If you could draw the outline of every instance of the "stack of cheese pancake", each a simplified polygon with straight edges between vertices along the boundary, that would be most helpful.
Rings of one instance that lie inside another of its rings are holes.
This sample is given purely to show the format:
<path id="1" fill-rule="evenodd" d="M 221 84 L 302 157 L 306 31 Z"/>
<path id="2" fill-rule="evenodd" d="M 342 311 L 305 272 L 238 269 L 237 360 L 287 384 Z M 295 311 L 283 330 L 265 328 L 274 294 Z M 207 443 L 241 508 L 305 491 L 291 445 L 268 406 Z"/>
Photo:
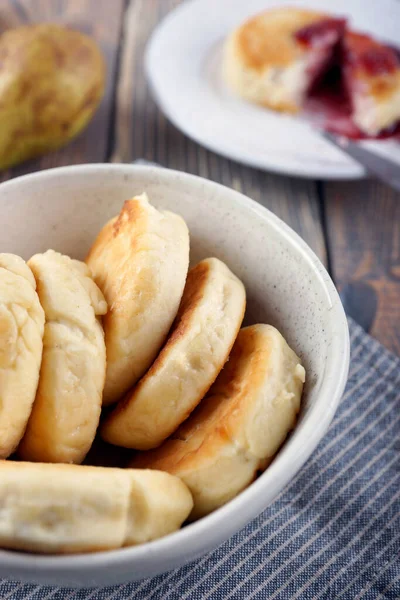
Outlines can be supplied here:
<path id="1" fill-rule="evenodd" d="M 230 500 L 253 481 L 259 472 L 265 469 L 297 421 L 305 374 L 301 361 L 276 329 L 263 323 L 241 328 L 246 306 L 245 287 L 224 262 L 212 256 L 189 268 L 189 230 L 181 216 L 154 208 L 144 193 L 125 202 L 119 215 L 104 224 L 84 263 L 51 250 L 34 256 L 26 262 L 16 255 L 0 254 L 0 502 L 0 547 L 47 553 L 91 552 L 147 542 L 177 530 L 186 520 L 201 518 Z M 128 449 L 128 461 L 107 460 L 117 447 Z M 103 458 L 89 466 L 87 458 L 100 443 Z"/>

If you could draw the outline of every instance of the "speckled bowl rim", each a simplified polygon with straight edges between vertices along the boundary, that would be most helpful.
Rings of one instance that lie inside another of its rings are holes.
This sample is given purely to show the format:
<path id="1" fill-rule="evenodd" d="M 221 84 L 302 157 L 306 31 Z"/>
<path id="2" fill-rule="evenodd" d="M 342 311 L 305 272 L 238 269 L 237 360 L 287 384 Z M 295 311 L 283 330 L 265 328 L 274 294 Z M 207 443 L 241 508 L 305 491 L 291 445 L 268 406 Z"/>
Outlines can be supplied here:
<path id="1" fill-rule="evenodd" d="M 349 333 L 347 319 L 337 291 L 326 269 L 308 245 L 286 224 L 266 208 L 242 194 L 214 182 L 189 174 L 159 167 L 136 165 L 99 163 L 54 168 L 22 176 L 0 184 L 0 194 L 29 180 L 45 182 L 50 178 L 81 173 L 106 175 L 108 171 L 133 174 L 152 173 L 162 182 L 185 182 L 195 188 L 201 183 L 203 190 L 222 189 L 230 196 L 232 204 L 238 204 L 266 222 L 281 234 L 283 241 L 296 249 L 300 260 L 308 261 L 325 293 L 333 334 L 317 402 L 309 411 L 302 425 L 302 432 L 292 444 L 289 452 L 281 451 L 265 473 L 233 500 L 208 516 L 158 540 L 141 545 L 91 554 L 57 556 L 24 554 L 0 549 L 0 563 L 3 570 L 8 567 L 14 572 L 25 572 L 27 581 L 30 575 L 34 581 L 38 575 L 42 581 L 47 573 L 56 572 L 62 581 L 64 574 L 67 580 L 73 571 L 75 576 L 84 578 L 87 570 L 93 572 L 116 567 L 119 572 L 124 567 L 133 574 L 136 562 L 154 565 L 152 571 L 160 573 L 155 565 L 163 563 L 167 555 L 175 564 L 184 564 L 186 552 L 199 556 L 209 549 L 217 546 L 263 511 L 302 467 L 328 429 L 342 396 L 348 376 L 350 349 Z"/>

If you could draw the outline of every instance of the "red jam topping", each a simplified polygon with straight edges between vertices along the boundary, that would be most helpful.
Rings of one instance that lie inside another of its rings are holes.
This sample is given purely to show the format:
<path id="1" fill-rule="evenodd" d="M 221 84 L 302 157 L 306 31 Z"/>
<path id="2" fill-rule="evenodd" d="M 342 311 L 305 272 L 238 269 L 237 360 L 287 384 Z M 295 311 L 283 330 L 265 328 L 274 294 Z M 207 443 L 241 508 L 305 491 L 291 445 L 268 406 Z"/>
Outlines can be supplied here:
<path id="1" fill-rule="evenodd" d="M 340 66 L 336 65 L 328 71 L 317 87 L 308 95 L 303 108 L 303 114 L 310 122 L 320 128 L 349 138 L 354 140 L 369 139 L 377 139 L 400 138 L 400 122 L 396 123 L 389 129 L 382 131 L 373 138 L 363 133 L 355 124 L 352 118 L 352 108 L 350 94 L 342 75 Z"/>
<path id="2" fill-rule="evenodd" d="M 345 94 L 337 90 L 326 88 L 310 95 L 306 100 L 303 110 L 304 116 L 312 123 L 320 128 L 354 140 L 371 139 L 379 139 L 400 138 L 400 121 L 389 129 L 380 132 L 377 136 L 371 137 L 362 132 L 355 124 L 352 119 L 350 105 Z"/>
<path id="3" fill-rule="evenodd" d="M 361 63 L 364 70 L 373 75 L 389 73 L 394 72 L 398 68 L 397 59 L 394 53 L 390 49 L 382 48 L 380 49 L 372 49 L 363 54 L 361 58 Z"/>
<path id="4" fill-rule="evenodd" d="M 400 121 L 391 128 L 381 132 L 375 138 L 371 138 L 364 134 L 355 124 L 352 119 L 352 108 L 351 95 L 352 81 L 359 71 L 371 76 L 389 75 L 400 68 L 400 49 L 382 44 L 369 36 L 346 30 L 346 23 L 344 19 L 325 19 L 299 30 L 295 35 L 298 41 L 312 48 L 328 46 L 333 47 L 331 60 L 324 66 L 323 70 L 315 80 L 316 85 L 311 85 L 302 113 L 313 123 L 321 128 L 355 140 L 366 139 L 400 138 Z"/>
<path id="5" fill-rule="evenodd" d="M 345 45 L 344 60 L 350 67 L 360 69 L 372 76 L 378 76 L 392 73 L 400 68 L 400 64 L 399 51 L 375 41 L 370 36 L 358 34 L 350 33 L 345 36 Z"/>
<path id="6" fill-rule="evenodd" d="M 352 104 L 351 97 L 352 81 L 360 71 L 370 77 L 391 74 L 400 68 L 400 49 L 382 44 L 367 35 L 357 33 L 347 30 L 345 19 L 326 18 L 300 29 L 294 34 L 296 40 L 310 48 L 316 48 L 315 52 L 331 48 L 331 57 L 321 67 L 320 72 L 314 73 L 309 73 L 311 82 L 308 95 L 303 108 L 303 114 L 319 127 L 353 139 L 367 139 L 368 137 L 361 132 L 352 120 Z M 400 121 L 390 129 L 381 132 L 373 139 L 384 139 L 392 137 L 400 138 Z"/>
<path id="7" fill-rule="evenodd" d="M 300 42 L 309 46 L 317 45 L 327 37 L 327 35 L 334 34 L 338 41 L 344 33 L 346 25 L 346 20 L 342 19 L 328 18 L 329 19 L 324 19 L 306 26 L 298 30 L 295 34 L 295 38 Z"/>

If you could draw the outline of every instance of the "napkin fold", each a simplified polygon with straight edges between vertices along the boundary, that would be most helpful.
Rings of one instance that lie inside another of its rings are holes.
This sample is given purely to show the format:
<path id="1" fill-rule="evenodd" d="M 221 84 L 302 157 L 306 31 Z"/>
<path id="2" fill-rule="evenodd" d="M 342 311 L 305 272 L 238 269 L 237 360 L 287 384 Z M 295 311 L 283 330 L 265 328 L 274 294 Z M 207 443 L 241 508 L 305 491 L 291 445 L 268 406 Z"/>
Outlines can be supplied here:
<path id="1" fill-rule="evenodd" d="M 289 600 L 355 600 L 400 600 L 400 359 L 388 352 L 349 318 L 352 354 L 349 379 L 344 397 L 329 431 L 300 472 L 265 511 L 234 536 L 211 553 L 183 567 L 157 577 L 110 588 L 74 590 L 23 584 L 4 580 L 0 581 L 0 600 L 87 600 L 91 599 L 114 600 L 235 600 L 240 599 Z"/>

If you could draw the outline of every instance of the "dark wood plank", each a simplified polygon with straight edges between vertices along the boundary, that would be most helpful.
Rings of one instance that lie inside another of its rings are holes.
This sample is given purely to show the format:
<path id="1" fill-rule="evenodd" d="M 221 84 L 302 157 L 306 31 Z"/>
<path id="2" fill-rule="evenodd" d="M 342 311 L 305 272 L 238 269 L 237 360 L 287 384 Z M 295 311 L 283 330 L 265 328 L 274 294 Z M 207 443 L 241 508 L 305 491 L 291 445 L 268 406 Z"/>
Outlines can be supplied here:
<path id="1" fill-rule="evenodd" d="M 121 32 L 122 19 L 125 7 L 125 0 L 8 0 L 1 0 L 0 5 L 0 27 L 3 32 L 7 28 L 35 22 L 56 22 L 68 25 L 92 36 L 101 47 L 107 66 L 107 83 L 105 95 L 102 102 L 89 126 L 73 142 L 61 149 L 0 174 L 2 180 L 25 173 L 56 166 L 89 162 L 101 162 L 107 160 L 109 151 L 108 142 L 113 119 L 113 109 L 118 50 Z"/>
<path id="2" fill-rule="evenodd" d="M 344 183 L 330 183 L 325 185 L 326 218 L 331 263 L 334 277 L 342 294 L 349 312 L 366 324 L 371 321 L 370 332 L 388 348 L 400 355 L 400 195 L 384 185 L 371 181 Z"/>
<path id="3" fill-rule="evenodd" d="M 315 182 L 276 176 L 245 167 L 209 152 L 187 138 L 166 120 L 153 101 L 144 77 L 142 60 L 144 49 L 151 32 L 164 15 L 179 4 L 180 0 L 131 0 L 124 21 L 124 37 L 118 94 L 118 106 L 116 128 L 116 145 L 114 151 L 114 160 L 127 162 L 139 158 L 144 158 L 158 162 L 165 166 L 203 176 L 232 187 L 246 194 L 269 208 L 295 229 L 310 245 L 325 263 L 326 260 L 325 245 L 321 224 L 318 197 Z"/>

